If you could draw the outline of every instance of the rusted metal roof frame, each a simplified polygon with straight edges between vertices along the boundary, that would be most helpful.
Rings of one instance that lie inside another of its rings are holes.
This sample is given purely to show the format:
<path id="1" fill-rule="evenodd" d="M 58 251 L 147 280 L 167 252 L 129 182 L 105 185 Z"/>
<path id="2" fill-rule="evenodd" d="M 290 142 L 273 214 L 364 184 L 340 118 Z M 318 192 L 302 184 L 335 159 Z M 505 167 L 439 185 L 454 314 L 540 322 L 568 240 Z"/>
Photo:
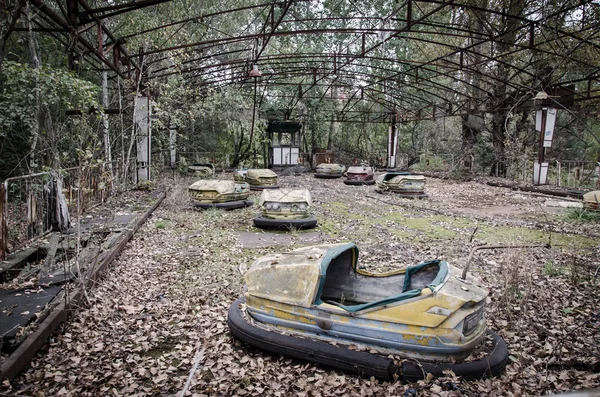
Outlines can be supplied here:
<path id="1" fill-rule="evenodd" d="M 473 100 L 477 98 L 436 81 L 439 77 L 450 78 L 464 85 L 483 91 L 489 95 L 489 91 L 471 84 L 467 78 L 460 79 L 459 72 L 468 75 L 479 74 L 489 83 L 505 84 L 516 91 L 531 89 L 527 84 L 537 76 L 528 69 L 507 61 L 507 57 L 526 51 L 564 58 L 565 54 L 547 47 L 566 39 L 576 40 L 581 45 L 591 46 L 594 50 L 600 50 L 600 44 L 590 37 L 582 37 L 583 32 L 594 31 L 594 26 L 587 25 L 576 31 L 572 32 L 550 25 L 552 18 L 563 15 L 586 5 L 595 4 L 593 0 L 583 0 L 575 4 L 564 4 L 542 19 L 536 11 L 523 15 L 511 15 L 507 12 L 478 7 L 458 1 L 428 0 L 407 0 L 385 17 L 357 17 L 299 18 L 295 15 L 290 19 L 285 17 L 294 4 L 308 0 L 278 1 L 224 10 L 175 22 L 127 36 L 133 37 L 166 27 L 182 24 L 202 18 L 262 8 L 263 12 L 270 8 L 260 34 L 236 36 L 182 44 L 129 55 L 121 44 L 124 39 L 115 37 L 100 21 L 105 18 L 170 1 L 166 0 L 142 0 L 92 9 L 84 0 L 74 0 L 85 9 L 80 12 L 80 21 L 93 24 L 82 27 L 71 24 L 61 3 L 57 1 L 62 17 L 40 0 L 31 0 L 46 20 L 46 24 L 37 23 L 41 31 L 48 32 L 64 44 L 57 33 L 63 32 L 75 38 L 78 44 L 84 48 L 85 60 L 93 59 L 105 64 L 119 76 L 126 77 L 120 67 L 108 60 L 104 53 L 116 47 L 125 58 L 132 61 L 136 55 L 148 55 L 199 47 L 204 50 L 234 43 L 262 39 L 253 57 L 228 61 L 181 70 L 181 65 L 206 61 L 214 57 L 247 51 L 247 49 L 218 51 L 178 63 L 178 72 L 167 72 L 171 67 L 163 65 L 153 73 L 153 78 L 161 78 L 173 74 L 185 74 L 187 78 L 197 78 L 196 72 L 214 69 L 226 65 L 241 76 L 227 81 L 239 83 L 245 81 L 248 66 L 253 62 L 280 68 L 284 65 L 302 64 L 302 59 L 322 59 L 318 81 L 313 71 L 304 68 L 304 76 L 314 76 L 316 84 L 306 84 L 303 94 L 318 86 L 334 87 L 338 78 L 333 75 L 343 78 L 358 74 L 369 76 L 362 91 L 377 92 L 375 87 L 388 85 L 413 86 L 406 78 L 415 79 L 414 84 L 433 97 L 445 98 L 434 93 L 439 89 L 452 95 Z M 505 18 L 516 19 L 522 23 L 511 32 L 517 31 L 524 37 L 531 35 L 530 45 L 517 44 L 508 52 L 501 54 L 488 54 L 478 49 L 483 45 L 491 45 L 510 32 L 506 31 L 496 35 L 474 31 L 459 25 L 451 32 L 452 27 L 428 19 L 447 7 L 459 7 Z M 357 55 L 333 53 L 310 56 L 306 54 L 262 55 L 274 37 L 327 34 L 357 34 L 345 48 L 353 47 L 362 38 L 364 47 L 366 36 L 381 32 L 391 33 L 386 39 L 378 41 Z M 369 54 L 386 42 L 400 37 L 411 42 L 419 41 L 449 48 L 450 52 L 419 64 Z M 316 24 L 340 21 L 378 21 L 383 20 L 406 23 L 404 27 L 392 29 L 382 25 L 354 28 L 314 28 Z M 100 50 L 82 36 L 83 32 L 97 24 L 109 37 L 110 42 Z M 584 77 L 569 80 L 561 79 L 560 84 L 598 80 L 600 67 L 585 60 L 571 58 L 572 64 L 594 69 Z M 491 74 L 482 74 L 478 67 L 494 62 L 505 65 L 511 73 L 510 79 L 502 80 Z M 457 47 L 426 37 L 412 37 L 417 34 L 448 36 L 473 40 L 470 44 Z M 416 4 L 420 3 L 438 5 L 414 20 L 408 10 L 409 3 Z M 402 71 L 368 63 L 372 60 L 401 63 L 409 68 Z M 280 26 L 300 22 L 313 28 L 297 30 L 277 30 Z M 469 55 L 482 59 L 477 64 L 457 62 L 454 58 Z M 352 71 L 344 75 L 341 68 L 365 68 L 382 73 Z M 216 85 L 225 80 L 217 79 L 207 83 L 205 74 L 203 85 Z M 394 14 L 407 9 L 406 19 L 398 18 Z M 275 6 L 282 8 L 275 24 Z M 302 76 L 302 68 L 294 68 L 294 74 Z M 591 97 L 589 87 L 587 96 L 580 94 L 579 100 Z M 427 76 L 418 76 L 418 71 L 428 70 Z M 159 57 L 151 63 L 158 64 L 165 58 Z M 403 101 L 389 104 L 400 107 Z M 533 40 L 534 33 L 543 40 Z M 550 30 L 553 37 L 544 37 Z M 417 29 L 430 26 L 433 30 Z M 270 84 L 279 84 L 276 78 Z M 209 72 L 216 76 L 220 71 Z M 289 102 L 294 107 L 297 100 Z M 364 57 L 367 63 L 359 62 Z M 424 89 L 427 85 L 434 90 Z M 413 96 L 411 102 L 418 99 Z M 350 100 L 343 106 L 349 106 Z"/>
<path id="2" fill-rule="evenodd" d="M 138 1 L 134 1 L 129 3 L 119 4 L 93 9 L 89 8 L 79 14 L 80 20 L 84 23 L 87 21 L 104 19 L 121 14 L 141 9 L 150 6 L 158 5 L 159 4 L 172 1 L 173 0 L 142 0 Z M 107 11 L 109 13 L 102 14 Z"/>
<path id="3" fill-rule="evenodd" d="M 472 53 L 480 55 L 488 60 L 492 60 L 499 61 L 499 58 L 490 57 L 485 54 L 479 54 L 473 50 Z M 480 42 L 472 44 L 471 47 L 475 47 L 492 40 L 485 40 Z M 240 40 L 255 38 L 257 35 L 250 35 L 243 38 L 240 38 Z M 445 45 L 445 43 L 442 43 L 431 40 L 429 40 L 430 43 L 438 45 Z M 512 85 L 511 81 L 501 81 L 501 83 Z M 517 68 L 520 72 L 527 73 L 527 71 L 523 69 Z M 351 31 L 353 32 L 357 30 L 353 28 L 351 29 L 345 30 L 345 32 Z M 513 65 L 507 64 L 510 68 L 514 69 L 516 67 Z M 517 29 L 522 29 L 529 26 L 522 26 Z M 406 38 L 409 40 L 420 40 L 413 38 Z M 462 50 L 468 51 L 470 48 L 463 48 Z M 286 34 L 286 32 L 278 32 L 278 34 Z M 445 56 L 449 56 L 455 54 L 456 52 L 452 53 Z M 422 31 L 413 31 L 416 33 L 422 33 Z M 545 52 L 551 54 L 555 56 L 558 55 L 549 52 Z M 397 31 L 394 29 L 387 29 L 390 31 Z M 495 40 L 502 36 L 503 35 L 499 35 L 501 36 L 495 37 Z M 429 63 L 424 63 L 420 66 L 430 64 Z M 238 38 L 233 37 L 232 40 L 237 40 Z M 529 72 L 530 77 L 535 77 L 530 73 Z M 165 49 L 166 50 L 170 50 L 173 48 Z M 474 71 L 472 72 L 478 73 L 478 71 Z M 198 45 L 203 44 L 201 43 L 197 43 Z M 518 50 L 513 51 L 518 53 Z M 380 31 L 381 29 L 375 29 Z M 384 28 L 383 31 L 387 31 Z M 299 34 L 300 32 L 294 32 Z M 219 42 L 223 42 L 220 39 Z M 528 49 L 527 47 L 522 49 Z M 389 61 L 393 61 L 391 58 Z M 383 78 L 388 80 L 389 78 Z M 513 88 L 517 88 L 516 86 Z"/>
<path id="4" fill-rule="evenodd" d="M 412 93 L 404 92 L 402 98 L 399 97 L 391 93 L 378 90 L 372 87 L 366 89 L 379 94 L 383 94 L 399 101 L 400 102 L 383 101 L 385 102 L 378 101 L 379 103 L 392 106 L 391 107 L 401 108 L 410 111 L 408 107 L 402 106 L 400 100 L 409 98 L 428 106 L 435 106 L 440 104 L 420 97 Z M 288 71 L 284 72 L 280 72 L 273 74 L 267 73 L 262 75 L 268 77 L 280 75 L 288 81 L 290 77 L 301 77 L 305 75 L 304 68 L 298 68 L 298 73 Z M 215 84 L 224 83 L 221 87 L 230 84 L 232 81 L 231 77 L 225 77 L 219 80 L 212 80 L 203 84 L 199 85 L 199 87 L 210 87 Z M 332 85 L 330 84 L 319 84 L 319 86 L 326 88 L 320 96 L 311 97 L 304 95 L 301 99 L 317 99 L 322 100 L 326 98 L 330 99 L 327 95 Z M 448 100 L 448 98 L 441 97 L 428 91 L 425 91 L 429 94 L 437 97 L 445 104 L 452 101 Z M 353 76 L 361 74 L 372 77 L 377 76 L 359 72 L 350 72 L 346 77 Z M 276 80 L 271 80 L 269 84 L 271 86 L 277 86 L 278 84 Z M 240 79 L 243 77 L 237 76 L 233 79 Z M 296 98 L 295 94 L 290 96 L 290 98 Z M 313 85 L 307 83 L 307 87 Z M 370 96 L 371 99 L 375 98 L 374 96 Z M 336 100 L 338 98 L 331 98 Z M 277 95 L 281 97 L 283 95 Z"/>
<path id="5" fill-rule="evenodd" d="M 350 54 L 319 54 L 315 53 L 311 54 L 296 53 L 294 54 L 286 54 L 270 56 L 266 56 L 261 59 L 261 65 L 275 68 L 287 64 L 296 64 L 300 63 L 305 59 L 315 59 L 324 58 L 329 59 L 335 56 L 341 58 L 354 56 Z M 216 64 L 199 66 L 192 68 L 159 74 L 154 73 L 154 78 L 159 78 L 177 74 L 190 73 L 203 70 L 214 67 L 229 65 L 247 64 L 247 60 L 242 59 L 227 61 Z M 436 74 L 435 76 L 426 77 L 422 75 L 421 80 L 428 81 L 439 76 L 445 76 L 456 80 L 466 85 L 481 91 L 486 94 L 491 95 L 491 93 L 483 88 L 475 86 L 470 82 L 453 75 L 435 70 L 428 69 L 427 65 L 420 70 L 426 70 Z M 389 62 L 410 65 L 412 62 L 396 59 L 365 56 L 360 59 L 371 59 Z M 393 73 L 397 73 L 397 71 L 379 66 L 359 63 L 352 64 L 357 67 L 378 69 Z M 461 93 L 435 82 L 431 83 L 435 85 L 438 85 L 440 89 L 453 91 L 462 95 L 469 95 L 466 93 Z M 381 80 L 393 81 L 397 81 L 392 78 L 385 78 Z M 439 64 L 438 66 L 448 69 L 448 65 Z M 164 67 L 160 71 L 170 69 L 170 67 Z M 455 72 L 461 69 L 457 66 Z M 270 62 L 280 60 L 279 62 Z"/>
<path id="6" fill-rule="evenodd" d="M 381 41 L 367 49 L 365 47 L 361 54 L 363 55 L 367 54 L 378 48 L 385 43 L 391 39 L 394 38 L 403 31 L 411 28 L 412 24 L 418 23 L 418 21 L 427 19 L 429 16 L 442 9 L 448 4 L 453 3 L 453 0 L 449 0 L 451 1 L 448 3 L 445 2 L 443 5 L 424 15 L 416 21 L 402 29 L 399 29 L 396 33 L 392 34 L 384 40 Z M 348 65 L 352 63 L 353 60 L 360 57 L 360 55 L 347 61 L 337 68 L 338 71 Z M 295 104 L 294 102 L 291 107 L 295 107 L 297 100 Z M 394 16 L 393 15 L 389 15 L 388 19 Z M 333 73 L 333 71 L 328 73 L 329 74 Z"/>
<path id="7" fill-rule="evenodd" d="M 293 77 L 302 77 L 306 75 L 306 67 L 300 67 L 296 68 L 283 70 L 273 73 L 267 72 L 263 73 L 263 76 L 281 76 L 287 81 Z M 368 78 L 376 78 L 378 75 L 361 71 L 348 71 L 347 74 L 338 73 L 338 75 L 332 77 L 339 77 L 352 78 L 358 75 L 365 76 Z M 232 82 L 235 80 L 243 79 L 243 76 L 236 76 L 233 78 L 228 76 L 220 80 L 212 80 L 200 83 L 201 85 L 207 87 L 212 84 L 216 84 L 227 81 Z M 445 102 L 449 101 L 448 99 L 430 91 L 426 90 L 421 90 Z M 409 96 L 415 98 L 424 103 L 432 104 L 432 102 L 414 95 Z M 327 88 L 322 95 L 326 95 L 331 87 L 331 83 L 329 84 L 318 84 Z M 270 80 L 269 85 L 277 85 L 277 80 Z M 316 86 L 313 84 L 306 84 L 306 88 Z M 465 95 L 459 92 L 454 92 L 456 95 Z M 410 85 L 406 84 L 405 87 L 411 87 Z M 220 71 L 213 71 L 216 73 L 221 72 Z M 400 98 L 394 96 L 394 98 Z"/>

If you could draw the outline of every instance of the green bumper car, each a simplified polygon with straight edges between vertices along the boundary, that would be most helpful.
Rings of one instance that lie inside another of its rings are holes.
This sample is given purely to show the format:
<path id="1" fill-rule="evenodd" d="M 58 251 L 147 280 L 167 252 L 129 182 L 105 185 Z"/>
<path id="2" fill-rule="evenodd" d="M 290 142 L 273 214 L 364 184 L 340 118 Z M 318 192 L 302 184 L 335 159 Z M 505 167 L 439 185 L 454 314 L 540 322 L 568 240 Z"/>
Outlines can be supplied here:
<path id="1" fill-rule="evenodd" d="M 243 295 L 231 305 L 228 314 L 228 325 L 234 335 L 249 344 L 268 351 L 329 366 L 367 377 L 373 376 L 390 381 L 398 377 L 406 382 L 424 378 L 428 372 L 440 377 L 449 369 L 468 380 L 498 375 L 506 366 L 508 355 L 507 347 L 503 339 L 485 326 L 485 302 L 488 292 L 477 285 L 474 279 L 460 279 L 458 270 L 442 260 L 432 260 L 389 273 L 375 274 L 362 270 L 358 263 L 358 248 L 353 242 L 300 248 L 287 253 L 266 255 L 254 262 L 244 276 L 246 284 Z"/>

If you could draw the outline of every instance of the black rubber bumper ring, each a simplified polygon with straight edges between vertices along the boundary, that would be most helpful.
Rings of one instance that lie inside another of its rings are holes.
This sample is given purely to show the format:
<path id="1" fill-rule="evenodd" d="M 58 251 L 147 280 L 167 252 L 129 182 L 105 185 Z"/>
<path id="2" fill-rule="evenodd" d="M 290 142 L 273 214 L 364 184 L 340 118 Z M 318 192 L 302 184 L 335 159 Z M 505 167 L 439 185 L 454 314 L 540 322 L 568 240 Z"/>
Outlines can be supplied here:
<path id="1" fill-rule="evenodd" d="M 343 180 L 344 184 L 349 185 L 357 186 L 362 185 L 371 185 L 375 184 L 375 181 L 373 180 L 368 181 L 356 180 Z"/>
<path id="2" fill-rule="evenodd" d="M 197 202 L 193 204 L 195 208 L 204 209 L 208 209 L 213 208 L 225 210 L 231 210 L 248 207 L 252 206 L 254 204 L 252 200 L 237 200 L 239 201 L 234 201 L 219 203 L 199 203 Z"/>
<path id="3" fill-rule="evenodd" d="M 244 297 L 239 297 L 230 307 L 228 313 L 228 325 L 232 334 L 241 340 L 255 347 L 271 352 L 339 369 L 355 375 L 367 377 L 373 376 L 384 381 L 393 381 L 395 373 L 405 382 L 414 382 L 425 378 L 428 372 L 437 377 L 444 376 L 444 370 L 452 370 L 457 376 L 461 376 L 466 380 L 475 380 L 499 375 L 504 369 L 508 360 L 508 348 L 503 339 L 490 329 L 486 330 L 493 338 L 492 352 L 486 356 L 478 360 L 460 363 L 441 363 L 404 361 L 401 368 L 396 367 L 392 359 L 368 352 L 351 350 L 340 345 L 335 346 L 326 342 L 308 338 L 301 338 L 272 331 L 254 325 L 242 316 L 241 306 L 245 301 Z"/>
<path id="4" fill-rule="evenodd" d="M 274 219 L 266 218 L 261 215 L 254 218 L 254 225 L 257 227 L 267 229 L 281 229 L 292 228 L 301 229 L 307 229 L 314 228 L 317 224 L 317 219 L 315 215 L 311 215 L 310 217 L 299 219 Z"/>

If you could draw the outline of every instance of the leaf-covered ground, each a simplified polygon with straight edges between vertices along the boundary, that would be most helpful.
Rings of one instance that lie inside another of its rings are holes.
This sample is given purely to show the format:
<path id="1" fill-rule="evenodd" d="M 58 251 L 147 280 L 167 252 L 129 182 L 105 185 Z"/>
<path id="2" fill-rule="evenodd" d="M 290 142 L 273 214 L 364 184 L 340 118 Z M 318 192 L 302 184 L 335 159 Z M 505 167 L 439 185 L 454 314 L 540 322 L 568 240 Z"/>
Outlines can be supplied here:
<path id="1" fill-rule="evenodd" d="M 479 251 L 470 268 L 490 290 L 487 306 L 487 325 L 503 336 L 509 346 L 510 360 L 505 374 L 497 378 L 469 383 L 455 378 L 431 379 L 412 384 L 380 382 L 374 379 L 365 379 L 263 352 L 240 343 L 229 334 L 226 322 L 227 308 L 242 291 L 243 281 L 240 271 L 261 255 L 303 246 L 307 232 L 290 231 L 288 240 L 264 237 L 276 245 L 242 249 L 240 232 L 261 232 L 251 226 L 256 207 L 229 212 L 213 211 L 198 212 L 190 209 L 186 189 L 191 179 L 165 180 L 171 186 L 168 197 L 89 294 L 89 305 L 75 312 L 59 334 L 52 338 L 50 346 L 36 356 L 29 369 L 13 382 L 3 384 L 3 391 L 36 396 L 62 395 L 85 396 L 180 395 L 195 361 L 199 363 L 186 395 L 204 396 L 223 395 L 308 396 L 376 395 L 505 396 L 537 395 L 600 386 L 600 270 L 597 225 L 570 222 L 561 207 L 550 206 L 556 199 L 491 187 L 478 182 L 456 183 L 428 178 L 427 187 L 430 200 L 414 201 L 376 194 L 373 187 L 347 187 L 339 180 L 318 180 L 309 175 L 279 178 L 282 186 L 310 188 L 319 222 L 318 235 L 323 242 L 355 241 L 361 250 L 361 262 L 376 271 L 413 264 L 425 259 L 442 258 L 462 268 L 472 247 L 482 244 L 552 244 L 552 248 L 541 248 Z"/>

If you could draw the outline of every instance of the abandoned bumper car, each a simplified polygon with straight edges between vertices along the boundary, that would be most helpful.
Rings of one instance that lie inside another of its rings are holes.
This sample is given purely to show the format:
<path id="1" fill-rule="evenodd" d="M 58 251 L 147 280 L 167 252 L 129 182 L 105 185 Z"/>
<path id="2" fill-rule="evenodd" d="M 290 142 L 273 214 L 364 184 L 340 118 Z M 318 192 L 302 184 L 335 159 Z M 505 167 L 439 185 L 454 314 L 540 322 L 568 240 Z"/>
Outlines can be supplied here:
<path id="1" fill-rule="evenodd" d="M 343 175 L 345 170 L 345 166 L 339 164 L 331 163 L 322 163 L 317 166 L 315 176 L 317 178 L 323 178 L 328 179 L 339 178 Z"/>
<path id="2" fill-rule="evenodd" d="M 261 211 L 254 220 L 254 225 L 261 228 L 287 228 L 306 229 L 315 227 L 317 224 L 316 216 L 311 214 L 310 210 L 312 203 L 310 192 L 306 189 L 281 189 L 277 190 L 265 190 L 262 192 L 258 203 Z"/>
<path id="3" fill-rule="evenodd" d="M 363 166 L 350 166 L 345 174 L 346 178 L 343 182 L 347 185 L 372 185 L 375 183 L 374 176 L 374 171 L 373 167 Z"/>
<path id="4" fill-rule="evenodd" d="M 192 202 L 195 207 L 203 209 L 211 208 L 215 208 L 228 210 L 252 206 L 253 202 L 248 199 L 250 193 L 250 189 L 247 183 L 238 183 L 228 180 L 200 180 L 189 186 L 188 189 L 192 198 Z"/>
<path id="5" fill-rule="evenodd" d="M 590 210 L 600 211 L 600 191 L 591 191 L 583 195 L 583 208 Z"/>
<path id="6" fill-rule="evenodd" d="M 277 186 L 278 180 L 277 174 L 271 170 L 267 169 L 241 169 L 234 172 L 234 180 L 241 182 L 247 182 L 250 186 L 251 190 L 277 189 L 279 188 L 278 184 Z"/>
<path id="7" fill-rule="evenodd" d="M 413 175 L 408 172 L 388 172 L 379 176 L 376 181 L 377 187 L 376 191 L 379 193 L 392 193 L 399 197 L 408 198 L 427 198 L 428 196 L 425 192 L 425 177 L 421 175 Z"/>
<path id="8" fill-rule="evenodd" d="M 376 275 L 358 268 L 358 247 L 352 243 L 307 247 L 281 254 L 273 254 L 257 259 L 244 276 L 246 282 L 245 293 L 229 307 L 228 324 L 232 333 L 241 340 L 265 350 L 318 363 L 368 377 L 372 376 L 391 381 L 397 376 L 406 382 L 424 378 L 428 372 L 441 377 L 446 369 L 468 380 L 497 375 L 505 368 L 508 356 L 506 343 L 485 325 L 484 308 L 487 292 L 468 280 L 459 279 L 456 269 L 443 260 L 428 261 L 397 271 Z"/>
<path id="9" fill-rule="evenodd" d="M 188 174 L 200 178 L 212 178 L 215 173 L 215 166 L 211 163 L 195 163 L 188 166 Z"/>

